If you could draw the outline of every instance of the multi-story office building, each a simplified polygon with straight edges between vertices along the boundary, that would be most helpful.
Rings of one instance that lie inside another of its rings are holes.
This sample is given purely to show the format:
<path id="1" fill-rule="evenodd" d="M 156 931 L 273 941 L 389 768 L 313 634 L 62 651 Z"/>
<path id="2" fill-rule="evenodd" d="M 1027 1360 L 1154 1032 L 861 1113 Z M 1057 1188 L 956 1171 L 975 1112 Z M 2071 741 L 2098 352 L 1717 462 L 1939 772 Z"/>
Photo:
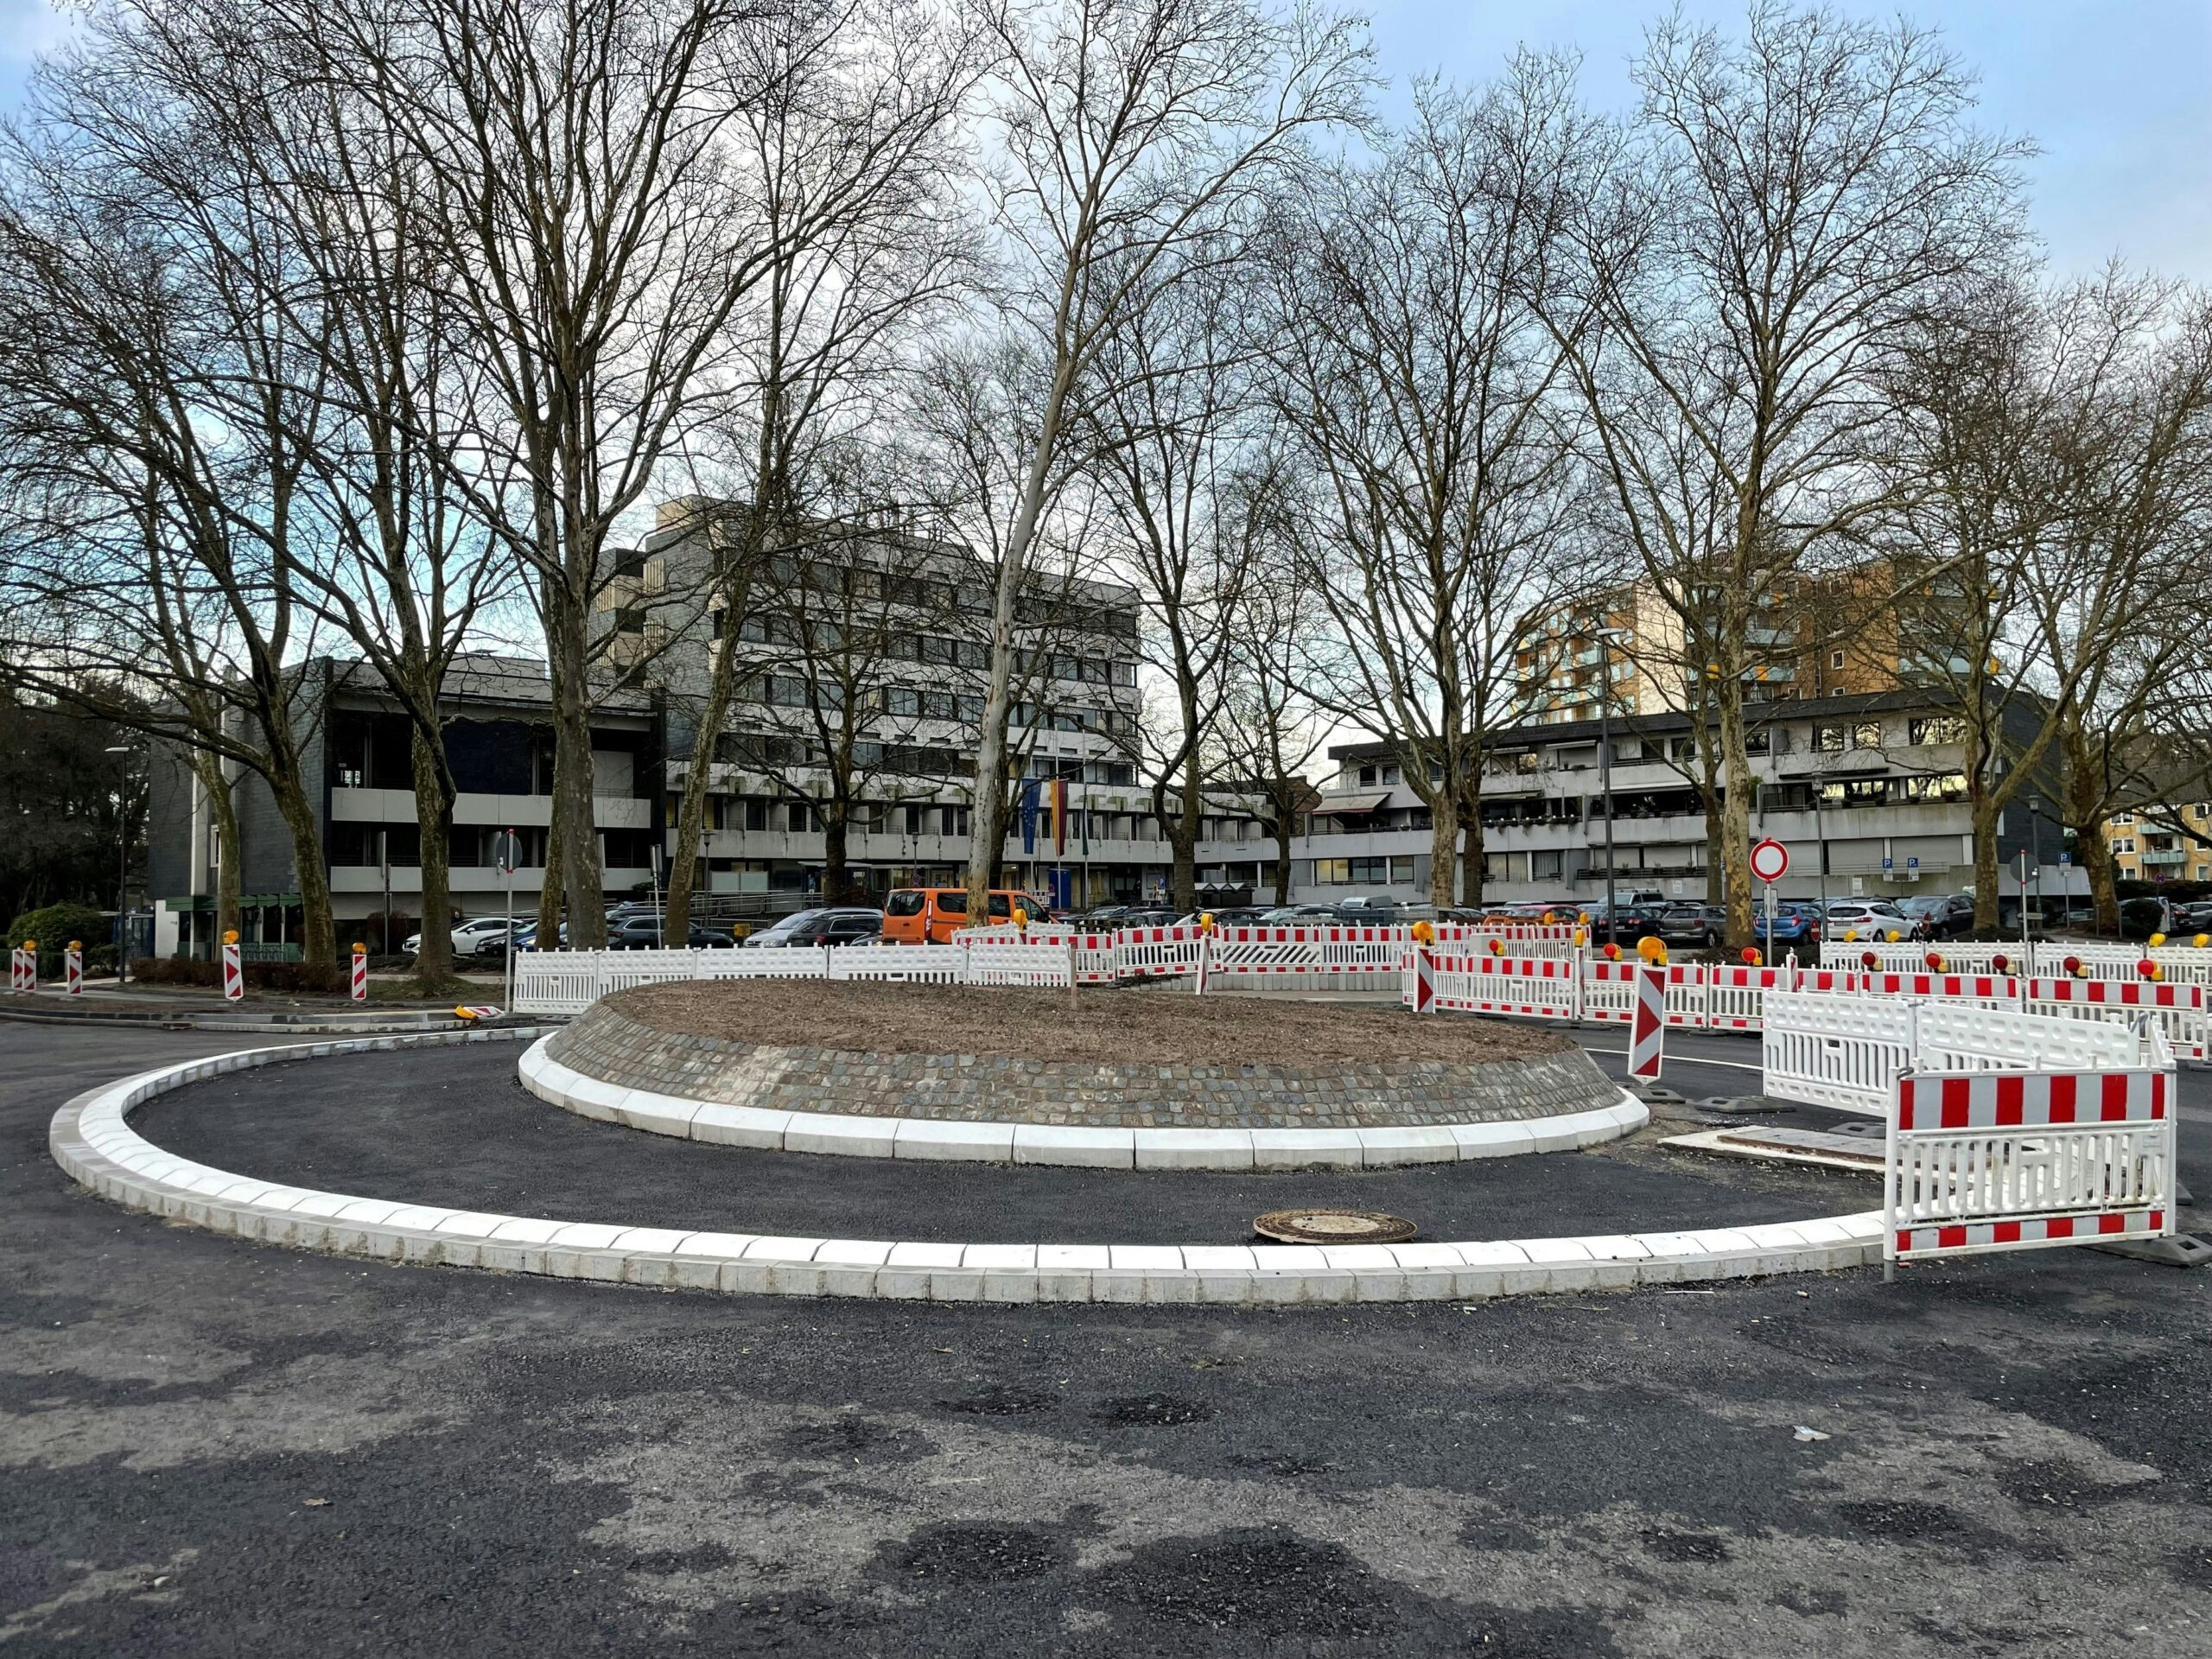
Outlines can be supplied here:
<path id="1" fill-rule="evenodd" d="M 362 663 L 323 657 L 301 666 L 296 717 L 341 940 L 364 931 L 381 942 L 383 917 L 391 916 L 396 937 L 419 918 L 420 843 L 411 769 L 410 723 L 372 669 Z M 537 906 L 550 815 L 553 741 L 550 693 L 543 662 L 482 655 L 464 658 L 448 680 L 446 747 L 458 790 L 448 850 L 454 903 L 468 913 L 495 913 L 512 898 L 518 912 Z M 149 873 L 156 954 L 208 955 L 213 944 L 219 849 L 204 788 L 178 753 L 157 747 L 153 760 L 149 802 Z M 609 691 L 593 715 L 594 806 L 607 890 L 622 893 L 651 879 L 658 747 L 655 715 L 645 697 Z M 300 896 L 293 842 L 265 784 L 245 773 L 231 788 L 238 824 L 243 938 L 274 955 L 300 940 Z M 493 839 L 503 829 L 516 831 L 523 857 L 511 880 L 497 868 Z"/>
<path id="2" fill-rule="evenodd" d="M 1770 836 L 1789 846 L 1793 862 L 1780 891 L 1787 897 L 1953 892 L 1973 880 L 1973 851 L 1959 721 L 1913 693 L 1891 693 L 1763 703 L 1753 716 L 1748 741 L 1760 791 L 1751 810 L 1753 836 Z M 1483 804 L 1486 901 L 1601 899 L 1605 887 L 1605 804 L 1599 762 L 1599 722 L 1538 720 L 1494 735 L 1486 755 Z M 1298 897 L 1324 901 L 1354 891 L 1426 899 L 1432 852 L 1428 815 L 1385 745 L 1364 742 L 1331 749 L 1336 769 L 1295 851 Z M 1616 715 L 1611 728 L 1612 868 L 1618 887 L 1694 899 L 1704 897 L 1710 855 L 1695 775 L 1697 734 L 1681 715 Z M 2000 862 L 2025 849 L 2041 867 L 2044 893 L 2069 891 L 2081 874 L 2059 864 L 2063 836 L 2056 822 L 2024 801 L 2005 813 L 1999 839 Z"/>
<path id="3" fill-rule="evenodd" d="M 983 711 L 994 572 L 964 550 L 897 525 L 811 526 L 804 556 L 754 560 L 741 581 L 728 571 L 746 522 L 728 504 L 690 498 L 663 505 L 656 531 L 626 562 L 604 604 L 616 656 L 651 688 L 667 722 L 667 788 L 680 791 L 690 766 L 713 661 L 735 605 L 735 696 L 713 748 L 702 890 L 713 894 L 819 892 L 827 851 L 825 820 L 844 810 L 849 881 L 874 898 L 897 886 L 960 884 L 965 880 L 978 731 Z M 1136 761 L 1140 656 L 1136 595 L 1109 582 L 1039 580 L 1018 604 L 1017 694 L 1008 732 L 1016 777 L 1037 784 L 1039 810 L 1030 837 L 1016 823 L 1000 853 L 1000 880 L 1061 892 L 1077 905 L 1163 893 L 1170 864 Z M 1246 802 L 1209 801 L 1201 869 L 1261 837 L 1260 821 Z M 1066 823 L 1056 821 L 1052 803 L 1065 795 Z"/>
<path id="4" fill-rule="evenodd" d="M 2103 830 L 2116 878 L 2156 884 L 2183 881 L 2212 883 L 2212 801 L 2181 801 L 2114 815 Z"/>

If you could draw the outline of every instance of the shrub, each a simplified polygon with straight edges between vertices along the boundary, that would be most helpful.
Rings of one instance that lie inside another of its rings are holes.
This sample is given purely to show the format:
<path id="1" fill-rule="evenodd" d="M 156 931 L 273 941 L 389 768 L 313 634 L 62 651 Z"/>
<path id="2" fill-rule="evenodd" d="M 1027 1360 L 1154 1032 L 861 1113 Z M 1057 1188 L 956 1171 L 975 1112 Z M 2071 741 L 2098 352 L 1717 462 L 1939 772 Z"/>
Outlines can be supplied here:
<path id="1" fill-rule="evenodd" d="M 112 941 L 113 925 L 111 917 L 96 908 L 77 903 L 63 903 L 22 912 L 9 925 L 6 940 L 10 949 L 21 945 L 26 938 L 38 941 L 43 967 L 46 954 L 52 951 L 55 963 L 60 963 L 65 947 L 73 938 L 88 947 Z"/>
<path id="2" fill-rule="evenodd" d="M 246 988 L 286 995 L 338 993 L 350 987 L 350 962 L 338 964 L 311 964 L 297 963 L 245 963 L 244 979 Z M 219 966 L 214 962 L 175 957 L 134 958 L 130 968 L 134 977 L 150 984 L 169 984 L 212 988 L 220 985 Z"/>

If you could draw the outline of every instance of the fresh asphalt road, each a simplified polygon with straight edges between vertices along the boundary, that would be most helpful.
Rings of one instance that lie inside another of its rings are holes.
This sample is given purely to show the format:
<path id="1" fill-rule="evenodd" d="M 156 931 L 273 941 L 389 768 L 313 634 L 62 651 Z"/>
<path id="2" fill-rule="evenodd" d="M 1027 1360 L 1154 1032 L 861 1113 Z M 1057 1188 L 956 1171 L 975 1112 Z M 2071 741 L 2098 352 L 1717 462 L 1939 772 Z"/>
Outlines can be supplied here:
<path id="1" fill-rule="evenodd" d="M 355 1262 L 226 1240 L 124 1212 L 72 1188 L 45 1154 L 46 1120 L 68 1094 L 131 1069 L 237 1046 L 237 1038 L 2 1026 L 0 1040 L 0 1647 L 34 1654 L 847 1654 L 1676 1656 L 2194 1655 L 2212 1652 L 2211 1278 L 2072 1249 L 1878 1273 L 1455 1306 L 1294 1310 L 986 1307 L 727 1298 Z M 1751 1091 L 1751 1076 L 1689 1061 L 1753 1059 L 1749 1044 L 1678 1039 L 1668 1079 L 1690 1096 Z M 2212 1077 L 2184 1078 L 2184 1169 L 2202 1192 Z M 260 1075 L 296 1081 L 303 1116 L 345 1072 L 370 1080 L 375 1059 L 318 1061 Z M 1580 1159 L 1528 1161 L 1529 1187 L 1571 1189 Z M 189 1092 L 148 1109 L 146 1126 L 188 1124 Z"/>

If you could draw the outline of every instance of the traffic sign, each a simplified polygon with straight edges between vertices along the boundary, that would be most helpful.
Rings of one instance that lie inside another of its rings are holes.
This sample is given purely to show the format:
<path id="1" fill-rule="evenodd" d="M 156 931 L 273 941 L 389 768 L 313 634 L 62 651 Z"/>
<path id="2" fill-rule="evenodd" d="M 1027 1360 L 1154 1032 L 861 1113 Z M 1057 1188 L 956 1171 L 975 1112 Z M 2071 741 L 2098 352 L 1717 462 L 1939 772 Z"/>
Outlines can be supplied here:
<path id="1" fill-rule="evenodd" d="M 1885 855 L 1882 859 L 1882 868 L 1885 873 L 1892 870 L 1894 867 L 1894 860 L 1890 855 Z"/>
<path id="2" fill-rule="evenodd" d="M 502 830 L 495 836 L 493 846 L 495 866 L 502 875 L 512 875 L 519 866 L 520 845 L 518 835 L 513 830 Z"/>
<path id="3" fill-rule="evenodd" d="M 1916 872 L 1919 868 L 1920 861 L 1916 855 L 1909 855 L 1907 861 L 1908 870 Z"/>
<path id="4" fill-rule="evenodd" d="M 2063 851 L 2058 854 L 2058 863 L 2061 868 L 2065 868 L 2070 866 L 2070 852 Z"/>
<path id="5" fill-rule="evenodd" d="M 1766 837 L 1755 844 L 1750 850 L 1750 867 L 1752 874 L 1764 882 L 1770 884 L 1780 880 L 1788 871 L 1789 861 L 1786 848 L 1780 842 Z"/>

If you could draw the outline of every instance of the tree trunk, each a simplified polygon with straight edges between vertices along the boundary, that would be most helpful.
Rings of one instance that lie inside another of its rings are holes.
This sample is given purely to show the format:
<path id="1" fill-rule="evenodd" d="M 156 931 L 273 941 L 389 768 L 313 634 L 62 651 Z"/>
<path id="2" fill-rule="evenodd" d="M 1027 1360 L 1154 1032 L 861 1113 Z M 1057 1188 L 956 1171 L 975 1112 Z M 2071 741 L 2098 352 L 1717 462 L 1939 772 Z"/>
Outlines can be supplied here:
<path id="1" fill-rule="evenodd" d="M 2075 832 L 2077 860 L 2088 877 L 2096 931 L 2117 935 L 2120 929 L 2120 903 L 2116 890 L 2116 867 L 2105 832 L 2105 787 L 2102 770 L 2087 734 L 2081 728 L 2076 713 L 2069 708 L 2060 739 L 2066 798 L 2065 822 Z"/>
<path id="2" fill-rule="evenodd" d="M 1180 912 L 1188 913 L 1197 906 L 1195 849 L 1203 818 L 1203 801 L 1198 760 L 1194 742 L 1185 765 L 1181 804 L 1171 836 L 1173 860 L 1172 875 L 1175 904 Z"/>
<path id="3" fill-rule="evenodd" d="M 569 927 L 569 948 L 597 950 L 606 945 L 603 885 L 594 810 L 594 784 L 586 670 L 585 619 L 581 606 L 556 584 L 549 596 L 547 626 L 556 743 L 553 814 L 562 842 L 561 878 Z"/>
<path id="4" fill-rule="evenodd" d="M 1728 902 L 1725 861 L 1721 855 L 1724 836 L 1723 814 L 1719 792 L 1709 788 L 1700 790 L 1705 820 L 1705 845 L 1707 849 L 1706 902 L 1708 906 L 1723 906 Z"/>
<path id="5" fill-rule="evenodd" d="M 302 959 L 308 963 L 336 964 L 335 931 L 331 909 L 327 871 L 319 825 L 296 770 L 283 768 L 269 779 L 276 806 L 291 836 L 302 911 Z"/>
<path id="6" fill-rule="evenodd" d="M 1743 879 L 1726 882 L 1726 944 L 1734 952 L 1753 943 L 1752 908 L 1749 868 L 1751 809 L 1758 786 L 1749 767 L 1740 683 L 1725 683 L 1718 697 L 1725 784 L 1722 808 L 1722 859 L 1725 872 L 1745 872 Z"/>
<path id="7" fill-rule="evenodd" d="M 558 931 L 562 916 L 563 857 L 562 836 L 558 817 L 555 814 L 549 823 L 545 855 L 537 917 L 536 949 L 552 950 L 563 948 Z"/>
<path id="8" fill-rule="evenodd" d="M 1999 868 L 1997 828 L 1999 807 L 1978 767 L 1968 773 L 1968 791 L 1974 875 L 1974 921 L 1976 929 L 1995 929 L 1999 925 Z"/>
<path id="9" fill-rule="evenodd" d="M 1458 804 L 1448 782 L 1436 791 L 1430 804 L 1432 817 L 1432 836 L 1430 902 L 1438 910 L 1452 907 L 1459 846 Z"/>
<path id="10" fill-rule="evenodd" d="M 724 609 L 724 637 L 718 641 L 707 694 L 693 741 L 690 760 L 680 798 L 676 848 L 670 868 L 666 897 L 666 927 L 677 937 L 688 938 L 696 864 L 703 838 L 712 767 L 717 741 L 733 696 L 735 681 L 734 645 L 739 619 Z"/>
<path id="11" fill-rule="evenodd" d="M 2120 931 L 2120 901 L 2116 891 L 2116 866 L 2105 836 L 2101 817 L 2093 810 L 2075 823 L 2076 858 L 2083 868 L 2089 886 L 2096 931 L 2118 936 Z"/>
<path id="12" fill-rule="evenodd" d="M 847 903 L 849 830 L 849 804 L 833 798 L 824 802 L 821 812 L 823 842 L 823 892 L 825 903 L 834 906 Z"/>
<path id="13" fill-rule="evenodd" d="M 1276 853 L 1274 862 L 1274 902 L 1278 906 L 1291 904 L 1293 857 L 1292 817 L 1287 811 L 1278 815 L 1275 837 Z"/>
<path id="14" fill-rule="evenodd" d="M 1479 910 L 1483 905 L 1486 875 L 1486 849 L 1484 830 L 1481 817 L 1480 801 L 1478 797 L 1462 804 L 1460 815 L 1464 830 L 1463 846 L 1459 857 L 1461 874 L 1459 903 L 1470 908 Z"/>
<path id="15" fill-rule="evenodd" d="M 416 961 L 415 974 L 425 987 L 442 982 L 453 974 L 449 855 L 453 796 L 448 786 L 445 770 L 429 738 L 418 724 L 413 731 L 410 751 L 420 845 L 421 912 L 421 946 Z"/>

